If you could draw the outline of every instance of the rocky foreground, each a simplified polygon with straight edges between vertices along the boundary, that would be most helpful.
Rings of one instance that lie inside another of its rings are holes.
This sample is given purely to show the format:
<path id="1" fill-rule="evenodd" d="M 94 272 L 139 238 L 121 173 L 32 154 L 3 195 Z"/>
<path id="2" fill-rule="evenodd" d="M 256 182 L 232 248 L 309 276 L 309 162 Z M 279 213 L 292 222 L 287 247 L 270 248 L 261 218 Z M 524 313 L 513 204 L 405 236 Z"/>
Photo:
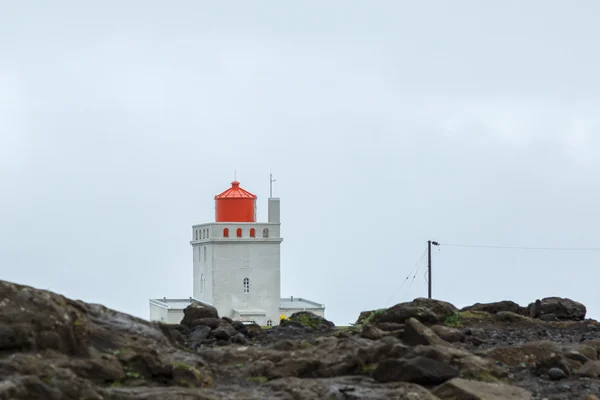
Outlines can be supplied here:
<path id="1" fill-rule="evenodd" d="M 355 326 L 342 328 L 308 313 L 298 313 L 278 327 L 266 330 L 254 325 L 246 325 L 219 317 L 214 309 L 197 305 L 189 306 L 180 325 L 152 323 L 96 305 L 72 300 L 50 292 L 0 281 L 0 399 L 71 399 L 82 400 L 117 399 L 270 399 L 293 400 L 326 399 L 487 399 L 596 399 L 600 391 L 600 323 L 585 319 L 586 309 L 582 304 L 567 299 L 547 298 L 523 307 L 509 301 L 490 304 L 479 304 L 460 310 L 443 301 L 419 299 L 387 309 L 361 313 Z"/>

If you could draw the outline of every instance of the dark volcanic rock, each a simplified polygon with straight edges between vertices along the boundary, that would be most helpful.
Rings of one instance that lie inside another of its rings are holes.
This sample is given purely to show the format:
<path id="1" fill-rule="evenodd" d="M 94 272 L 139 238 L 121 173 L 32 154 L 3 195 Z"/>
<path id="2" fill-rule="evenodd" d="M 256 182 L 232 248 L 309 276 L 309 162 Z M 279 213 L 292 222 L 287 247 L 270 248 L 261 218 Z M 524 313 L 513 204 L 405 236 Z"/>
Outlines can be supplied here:
<path id="1" fill-rule="evenodd" d="M 541 319 L 546 315 L 551 315 L 548 320 L 554 320 L 554 316 L 559 320 L 570 320 L 577 321 L 584 320 L 587 311 L 585 305 L 571 299 L 556 297 L 548 297 L 542 299 L 539 308 L 539 314 Z M 535 303 L 531 303 L 528 307 L 529 312 L 535 305 Z"/>
<path id="2" fill-rule="evenodd" d="M 423 298 L 417 298 L 411 302 L 401 303 L 394 306 L 373 317 L 373 321 L 377 323 L 385 322 L 398 323 L 403 323 L 410 318 L 414 318 L 423 323 L 428 324 L 434 324 L 442 322 L 449 316 L 459 311 L 452 304 L 438 300 Z"/>
<path id="3" fill-rule="evenodd" d="M 490 314 L 495 314 L 501 312 L 506 311 L 521 315 L 528 315 L 527 308 L 523 307 L 516 303 L 508 300 L 496 302 L 490 303 L 476 303 L 470 306 L 465 307 L 460 311 L 477 311 L 486 312 Z"/>
<path id="4" fill-rule="evenodd" d="M 428 358 L 419 356 L 408 360 L 389 359 L 381 362 L 373 373 L 373 378 L 380 382 L 386 382 L 401 381 L 415 383 L 428 386 L 440 384 L 448 380 L 459 376 L 458 370 L 442 362 Z"/>
<path id="5" fill-rule="evenodd" d="M 523 316 L 507 310 L 463 315 L 447 303 L 420 299 L 374 313 L 357 327 L 336 328 L 333 324 L 308 313 L 299 313 L 290 320 L 269 329 L 220 318 L 208 307 L 188 307 L 186 325 L 151 323 L 101 306 L 71 300 L 49 292 L 0 281 L 0 399 L 131 400 L 221 399 L 230 400 L 400 399 L 489 399 L 578 400 L 591 393 L 600 393 L 600 324 L 592 320 L 574 320 L 546 321 Z M 570 316 L 582 316 L 577 305 L 566 307 Z M 438 321 L 431 329 L 421 321 Z M 446 327 L 445 322 L 460 326 L 460 330 Z M 456 318 L 446 320 L 448 313 Z"/>
<path id="6" fill-rule="evenodd" d="M 184 317 L 181 322 L 182 325 L 192 326 L 192 322 L 204 318 L 219 318 L 216 308 L 198 303 L 192 303 L 184 309 Z"/>

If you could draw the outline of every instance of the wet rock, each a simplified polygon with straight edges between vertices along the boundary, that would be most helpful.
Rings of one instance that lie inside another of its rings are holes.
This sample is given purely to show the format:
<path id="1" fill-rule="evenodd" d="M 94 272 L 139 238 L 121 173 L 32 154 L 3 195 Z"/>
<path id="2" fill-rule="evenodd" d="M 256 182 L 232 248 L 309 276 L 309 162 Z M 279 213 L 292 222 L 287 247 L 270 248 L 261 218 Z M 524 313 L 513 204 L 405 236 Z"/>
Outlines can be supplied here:
<path id="1" fill-rule="evenodd" d="M 519 387 L 502 383 L 491 383 L 458 378 L 448 381 L 433 390 L 431 392 L 442 400 L 449 399 L 490 400 L 531 400 L 533 396 L 529 391 Z"/>
<path id="2" fill-rule="evenodd" d="M 465 342 L 465 334 L 458 329 L 441 325 L 436 325 L 431 327 L 432 331 L 439 337 L 443 340 L 450 343 L 461 342 Z"/>
<path id="3" fill-rule="evenodd" d="M 184 309 L 184 317 L 181 322 L 182 325 L 186 325 L 191 327 L 192 322 L 204 318 L 219 318 L 216 308 L 206 305 L 199 303 L 192 303 Z"/>
<path id="4" fill-rule="evenodd" d="M 373 378 L 380 382 L 391 382 L 398 381 L 409 382 L 424 385 L 435 385 L 440 384 L 448 380 L 460 375 L 458 370 L 444 363 L 425 357 L 418 356 L 411 359 L 389 359 L 381 362 L 373 373 Z"/>

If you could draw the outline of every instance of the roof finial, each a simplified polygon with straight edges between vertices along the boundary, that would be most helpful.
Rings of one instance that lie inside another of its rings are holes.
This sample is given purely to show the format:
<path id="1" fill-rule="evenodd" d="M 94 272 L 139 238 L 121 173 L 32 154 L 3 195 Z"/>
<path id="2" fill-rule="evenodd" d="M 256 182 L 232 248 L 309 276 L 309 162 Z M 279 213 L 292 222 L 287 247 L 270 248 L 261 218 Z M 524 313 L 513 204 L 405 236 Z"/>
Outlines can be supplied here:
<path id="1" fill-rule="evenodd" d="M 268 197 L 272 198 L 273 194 L 273 182 L 277 181 L 275 180 L 277 179 L 273 179 L 273 175 L 274 174 L 270 173 L 270 196 Z"/>
<path id="2" fill-rule="evenodd" d="M 234 171 L 234 181 L 237 181 L 237 176 L 235 168 Z"/>

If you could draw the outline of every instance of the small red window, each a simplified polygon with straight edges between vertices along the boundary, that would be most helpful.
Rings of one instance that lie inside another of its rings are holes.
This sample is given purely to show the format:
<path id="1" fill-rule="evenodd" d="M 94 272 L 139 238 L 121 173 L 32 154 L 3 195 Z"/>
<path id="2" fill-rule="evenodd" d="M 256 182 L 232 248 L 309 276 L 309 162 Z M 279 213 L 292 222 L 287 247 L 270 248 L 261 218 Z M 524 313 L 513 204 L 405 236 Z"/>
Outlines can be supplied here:
<path id="1" fill-rule="evenodd" d="M 250 237 L 255 237 L 255 230 L 256 229 L 252 228 L 250 230 Z"/>
<path id="2" fill-rule="evenodd" d="M 237 229 L 236 233 L 237 237 L 242 237 L 242 230 L 241 228 L 237 228 Z"/>
<path id="3" fill-rule="evenodd" d="M 228 228 L 224 228 L 223 232 L 223 236 L 225 237 L 229 237 L 229 230 Z"/>

